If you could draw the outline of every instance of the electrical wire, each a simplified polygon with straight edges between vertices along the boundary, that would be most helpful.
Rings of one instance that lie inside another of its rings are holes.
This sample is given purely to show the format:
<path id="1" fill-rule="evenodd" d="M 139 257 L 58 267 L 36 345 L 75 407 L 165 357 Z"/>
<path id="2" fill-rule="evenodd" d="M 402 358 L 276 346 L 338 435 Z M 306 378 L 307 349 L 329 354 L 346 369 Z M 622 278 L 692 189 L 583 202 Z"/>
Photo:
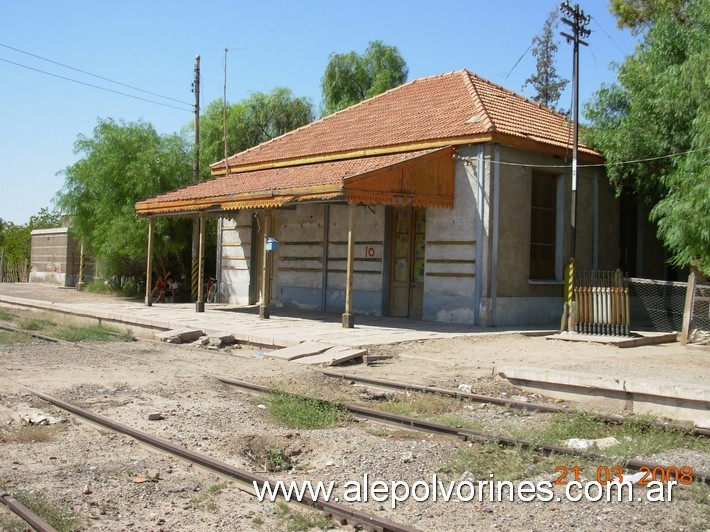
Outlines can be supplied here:
<path id="1" fill-rule="evenodd" d="M 135 99 L 171 108 L 189 112 L 193 112 L 194 110 L 176 106 L 169 104 L 152 100 L 134 95 L 88 83 L 49 72 L 18 63 L 2 58 L 0 58 L 1 61 L 23 68 L 40 73 L 79 84 Z"/>
<path id="2" fill-rule="evenodd" d="M 604 28 L 596 18 L 597 17 L 591 16 L 591 18 L 601 30 L 614 45 L 623 55 L 627 55 L 616 42 Z"/>
<path id="3" fill-rule="evenodd" d="M 576 166 L 579 168 L 590 168 L 610 166 L 617 166 L 647 162 L 677 157 L 699 152 L 710 150 L 710 146 L 699 148 L 682 152 L 647 158 L 624 161 L 593 164 L 582 164 Z M 548 165 L 542 164 L 535 164 L 517 163 L 501 161 L 487 161 L 491 164 L 497 164 L 506 166 L 510 166 L 532 168 L 571 168 L 571 164 Z M 476 157 L 457 156 L 454 158 L 468 162 L 475 162 Z"/>
<path id="4" fill-rule="evenodd" d="M 192 104 L 176 99 L 156 93 L 141 89 L 137 87 L 117 81 L 83 70 L 43 57 L 2 43 L 0 43 L 0 46 L 35 58 L 84 74 L 90 76 L 119 85 L 154 96 L 187 105 L 192 105 Z"/>

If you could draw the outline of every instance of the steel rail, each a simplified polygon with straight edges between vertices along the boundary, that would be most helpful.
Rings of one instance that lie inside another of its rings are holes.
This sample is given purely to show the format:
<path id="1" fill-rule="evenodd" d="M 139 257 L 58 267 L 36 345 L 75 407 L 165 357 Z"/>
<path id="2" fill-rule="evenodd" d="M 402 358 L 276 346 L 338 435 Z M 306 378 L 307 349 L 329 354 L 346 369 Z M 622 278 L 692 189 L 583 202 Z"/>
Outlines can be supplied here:
<path id="1" fill-rule="evenodd" d="M 648 468 L 652 471 L 661 465 L 634 459 L 621 459 L 596 453 L 550 444 L 540 444 L 517 438 L 496 435 L 442 424 L 365 408 L 354 404 L 343 404 L 342 407 L 353 414 L 377 421 L 393 424 L 420 431 L 454 436 L 467 441 L 476 441 L 484 443 L 492 443 L 505 446 L 526 448 L 545 455 L 555 454 L 576 456 L 586 460 L 608 463 L 618 463 L 622 466 L 635 471 L 639 471 L 643 468 Z M 284 393 L 288 395 L 305 399 L 309 398 L 296 394 L 273 389 L 263 385 L 217 376 L 213 376 L 222 383 L 244 389 L 251 392 L 264 393 Z M 693 471 L 691 475 L 695 479 L 710 484 L 710 472 Z"/>
<path id="2" fill-rule="evenodd" d="M 317 370 L 327 377 L 353 381 L 357 383 L 369 384 L 379 387 L 392 390 L 414 391 L 452 397 L 479 403 L 488 403 L 515 409 L 547 413 L 569 413 L 570 409 L 554 405 L 519 401 L 511 399 L 488 396 L 436 387 L 405 383 L 351 374 L 347 374 L 324 369 Z M 692 432 L 695 436 L 710 437 L 710 429 L 699 427 L 685 427 L 674 423 L 666 424 L 649 422 L 649 426 L 655 426 L 659 428 Z M 629 421 L 622 415 L 608 415 L 593 413 L 594 417 L 606 423 L 615 423 L 619 424 Z"/>
<path id="3" fill-rule="evenodd" d="M 8 507 L 13 512 L 38 532 L 56 532 L 56 529 L 13 497 L 10 493 L 2 493 L 0 496 L 0 502 Z"/>
<path id="4" fill-rule="evenodd" d="M 273 488 L 278 485 L 273 481 L 267 478 L 236 467 L 206 455 L 191 450 L 176 444 L 168 440 L 117 422 L 108 418 L 38 391 L 29 389 L 33 395 L 62 409 L 88 420 L 117 432 L 125 434 L 148 445 L 182 458 L 216 472 L 252 486 L 255 481 L 260 485 L 269 485 Z M 413 532 L 417 529 L 362 511 L 348 507 L 342 504 L 325 500 L 322 496 L 314 498 L 309 494 L 304 493 L 305 501 L 291 501 L 321 510 L 325 513 L 350 522 L 354 521 L 360 525 L 385 532 Z M 281 495 L 285 496 L 284 489 L 280 489 Z"/>

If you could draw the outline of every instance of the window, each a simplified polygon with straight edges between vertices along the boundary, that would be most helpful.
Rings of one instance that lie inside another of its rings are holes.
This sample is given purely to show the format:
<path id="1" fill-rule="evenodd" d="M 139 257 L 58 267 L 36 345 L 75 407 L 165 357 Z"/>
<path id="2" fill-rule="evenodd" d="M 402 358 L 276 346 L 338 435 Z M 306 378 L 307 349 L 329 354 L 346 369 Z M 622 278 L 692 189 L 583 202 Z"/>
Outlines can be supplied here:
<path id="1" fill-rule="evenodd" d="M 530 252 L 530 279 L 555 279 L 556 252 L 557 200 L 557 176 L 552 174 L 536 173 L 532 174 Z"/>

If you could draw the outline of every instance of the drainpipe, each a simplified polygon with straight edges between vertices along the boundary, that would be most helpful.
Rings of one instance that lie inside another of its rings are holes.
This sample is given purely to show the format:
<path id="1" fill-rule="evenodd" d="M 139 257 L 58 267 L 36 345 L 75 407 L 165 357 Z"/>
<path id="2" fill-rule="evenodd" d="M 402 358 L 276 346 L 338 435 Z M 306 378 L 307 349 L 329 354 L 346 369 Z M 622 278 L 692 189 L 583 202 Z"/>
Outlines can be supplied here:
<path id="1" fill-rule="evenodd" d="M 221 298 L 219 295 L 222 291 L 222 240 L 223 218 L 219 216 L 217 227 L 217 245 L 216 268 L 217 290 L 217 302 L 221 302 Z"/>
<path id="2" fill-rule="evenodd" d="M 493 207 L 492 247 L 491 254 L 492 254 L 491 293 L 491 326 L 497 326 L 497 270 L 499 231 L 500 190 L 500 146 L 495 143 L 494 148 L 493 183 L 493 189 L 492 193 L 494 202 Z"/>
<path id="3" fill-rule="evenodd" d="M 474 314 L 474 325 L 480 325 L 480 312 L 482 289 L 483 251 L 483 218 L 485 181 L 484 170 L 484 144 L 478 144 L 476 175 L 478 186 L 476 230 L 476 267 L 475 288 L 476 294 L 474 299 L 475 303 Z"/>

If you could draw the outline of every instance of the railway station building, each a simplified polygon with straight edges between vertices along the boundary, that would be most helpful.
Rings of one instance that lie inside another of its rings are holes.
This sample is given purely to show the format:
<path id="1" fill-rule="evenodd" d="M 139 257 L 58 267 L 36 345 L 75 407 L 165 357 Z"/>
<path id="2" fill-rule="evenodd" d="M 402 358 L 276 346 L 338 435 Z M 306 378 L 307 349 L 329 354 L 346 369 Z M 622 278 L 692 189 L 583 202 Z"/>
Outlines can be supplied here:
<path id="1" fill-rule="evenodd" d="M 559 322 L 562 310 L 563 272 L 571 253 L 571 189 L 572 125 L 566 117 L 465 70 L 415 80 L 211 165 L 212 179 L 137 202 L 136 213 L 146 217 L 185 216 L 218 218 L 217 275 L 221 302 L 275 308 L 282 307 L 343 313 L 344 326 L 356 315 L 393 316 L 474 325 L 512 325 Z M 615 269 L 619 263 L 619 204 L 604 175 L 602 154 L 580 144 L 577 198 L 575 265 L 580 269 Z"/>

